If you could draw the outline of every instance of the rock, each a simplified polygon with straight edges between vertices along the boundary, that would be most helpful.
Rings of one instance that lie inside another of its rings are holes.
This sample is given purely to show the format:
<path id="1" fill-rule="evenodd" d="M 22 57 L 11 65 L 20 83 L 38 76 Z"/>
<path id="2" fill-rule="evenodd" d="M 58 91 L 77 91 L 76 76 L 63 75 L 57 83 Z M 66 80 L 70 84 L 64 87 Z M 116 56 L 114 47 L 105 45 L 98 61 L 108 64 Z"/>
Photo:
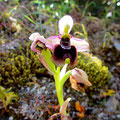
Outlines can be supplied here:
<path id="1" fill-rule="evenodd" d="M 111 96 L 108 100 L 106 104 L 105 103 L 106 109 L 108 112 L 115 112 L 116 111 L 119 104 L 119 101 L 114 97 L 116 96 Z"/>
<path id="2" fill-rule="evenodd" d="M 10 118 L 9 116 L 9 120 L 13 120 L 13 119 L 12 115 Z"/>
<path id="3" fill-rule="evenodd" d="M 10 50 L 15 50 L 15 48 L 20 47 L 20 40 L 16 39 L 16 40 L 2 44 L 1 46 L 0 44 L 0 52 L 3 53 L 5 52 L 6 53 Z"/>
<path id="4" fill-rule="evenodd" d="M 40 88 L 42 89 L 40 90 L 45 91 L 46 89 L 46 87 L 44 86 Z"/>
<path id="5" fill-rule="evenodd" d="M 82 18 L 82 13 L 75 8 L 73 8 L 70 13 L 70 14 L 73 19 L 74 23 L 79 23 Z"/>
<path id="6" fill-rule="evenodd" d="M 113 40 L 114 44 L 114 46 L 119 53 L 120 51 L 120 42 L 117 40 Z"/>
<path id="7" fill-rule="evenodd" d="M 120 119 L 120 114 L 119 115 L 118 113 L 117 118 Z"/>
<path id="8" fill-rule="evenodd" d="M 39 85 L 37 84 L 38 83 L 34 84 L 34 86 L 31 90 L 31 93 L 37 90 L 37 89 Z"/>
<path id="9" fill-rule="evenodd" d="M 116 94 L 117 99 L 120 101 L 120 93 L 118 91 Z"/>
<path id="10" fill-rule="evenodd" d="M 106 115 L 106 114 L 102 112 L 103 113 L 98 114 L 98 120 L 109 120 L 109 119 Z"/>

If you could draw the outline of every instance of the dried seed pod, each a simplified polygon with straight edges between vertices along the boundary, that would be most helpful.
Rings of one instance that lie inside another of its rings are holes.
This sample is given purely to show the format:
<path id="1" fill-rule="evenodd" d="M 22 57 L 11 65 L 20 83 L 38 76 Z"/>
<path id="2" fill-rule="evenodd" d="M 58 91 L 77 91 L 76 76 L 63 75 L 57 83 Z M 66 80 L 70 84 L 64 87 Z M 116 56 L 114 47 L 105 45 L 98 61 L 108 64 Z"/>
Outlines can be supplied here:
<path id="1" fill-rule="evenodd" d="M 60 112 L 52 115 L 49 120 L 70 120 L 70 118 L 69 118 L 65 115 L 66 113 L 67 106 L 69 102 L 71 99 L 72 98 L 68 98 L 63 104 L 60 109 Z"/>
<path id="2" fill-rule="evenodd" d="M 57 114 L 53 114 L 50 118 L 49 120 L 70 120 L 70 119 L 61 113 L 55 113 Z"/>

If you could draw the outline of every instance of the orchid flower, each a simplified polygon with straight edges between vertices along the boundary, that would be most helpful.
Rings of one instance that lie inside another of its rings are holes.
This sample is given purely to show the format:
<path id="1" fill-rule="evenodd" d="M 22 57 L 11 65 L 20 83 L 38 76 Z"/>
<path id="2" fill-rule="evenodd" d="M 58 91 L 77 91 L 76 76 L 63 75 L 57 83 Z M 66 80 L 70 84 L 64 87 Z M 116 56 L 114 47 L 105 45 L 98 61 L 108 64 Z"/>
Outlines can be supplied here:
<path id="1" fill-rule="evenodd" d="M 76 38 L 69 34 L 73 26 L 73 20 L 71 16 L 67 15 L 63 16 L 59 21 L 58 27 L 59 29 L 59 36 L 52 36 L 46 39 L 46 46 L 53 51 L 53 59 L 55 62 L 55 63 L 59 65 L 60 64 L 64 63 L 64 62 L 66 58 L 70 58 L 70 62 L 71 66 L 74 66 L 76 62 L 77 58 L 77 52 L 80 52 L 89 51 L 89 45 L 85 40 Z"/>
<path id="2" fill-rule="evenodd" d="M 31 38 L 35 38 L 34 41 L 34 42 L 31 47 L 32 50 L 39 53 L 40 51 L 36 49 L 37 43 L 39 42 L 40 44 L 44 44 L 47 48 L 51 50 L 53 54 L 52 55 L 53 60 L 58 66 L 64 63 L 65 59 L 68 58 L 70 59 L 70 62 L 71 66 L 74 66 L 76 62 L 77 58 L 77 54 L 78 52 L 82 52 L 89 51 L 89 46 L 88 42 L 87 42 L 83 39 L 76 38 L 69 34 L 73 26 L 73 20 L 71 16 L 67 15 L 66 15 L 60 19 L 59 22 L 58 26 L 59 28 L 59 35 L 57 36 L 51 36 L 45 39 L 45 38 L 38 33 L 33 33 L 30 37 L 31 40 L 34 40 Z"/>
<path id="3" fill-rule="evenodd" d="M 64 63 L 66 59 L 69 59 L 71 67 L 72 66 L 74 66 L 76 62 L 77 58 L 77 54 L 78 52 L 82 52 L 89 51 L 89 45 L 85 40 L 72 37 L 69 33 L 71 31 L 73 24 L 73 20 L 71 16 L 67 15 L 66 15 L 60 19 L 59 22 L 59 36 L 52 36 L 46 39 L 38 33 L 34 33 L 28 38 L 33 42 L 31 46 L 31 50 L 37 53 L 41 62 L 47 69 L 47 70 L 51 72 L 55 80 L 55 83 L 57 95 L 60 106 L 61 108 L 64 103 L 63 94 L 63 88 L 64 84 L 70 76 L 71 87 L 77 90 L 83 90 L 85 85 L 90 86 L 91 86 L 91 84 L 88 80 L 87 74 L 82 70 L 77 68 L 75 68 L 66 72 L 66 70 L 68 65 L 67 63 L 62 67 L 64 68 L 58 67 L 56 69 L 55 62 L 58 66 Z M 52 55 L 51 53 L 50 51 L 52 51 Z M 54 64 L 53 62 L 54 60 Z"/>

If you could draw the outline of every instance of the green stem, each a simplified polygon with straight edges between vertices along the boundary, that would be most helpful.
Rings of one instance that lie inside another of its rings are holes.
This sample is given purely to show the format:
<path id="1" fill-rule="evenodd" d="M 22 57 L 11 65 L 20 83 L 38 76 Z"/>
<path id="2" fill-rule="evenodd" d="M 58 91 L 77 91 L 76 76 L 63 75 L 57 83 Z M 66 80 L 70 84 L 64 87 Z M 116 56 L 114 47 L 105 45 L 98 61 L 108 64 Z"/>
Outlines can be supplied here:
<path id="1" fill-rule="evenodd" d="M 58 67 L 57 70 L 58 71 L 54 74 L 55 84 L 57 96 L 60 106 L 61 107 L 62 106 L 64 102 L 63 95 L 63 86 L 64 84 L 70 76 L 72 72 L 73 71 L 68 71 L 60 81 L 60 67 Z"/>
<path id="2" fill-rule="evenodd" d="M 58 73 L 54 74 L 55 84 L 57 96 L 60 106 L 61 107 L 62 106 L 64 102 L 63 95 L 63 88 L 60 84 L 60 75 L 59 77 L 60 72 L 56 72 Z"/>

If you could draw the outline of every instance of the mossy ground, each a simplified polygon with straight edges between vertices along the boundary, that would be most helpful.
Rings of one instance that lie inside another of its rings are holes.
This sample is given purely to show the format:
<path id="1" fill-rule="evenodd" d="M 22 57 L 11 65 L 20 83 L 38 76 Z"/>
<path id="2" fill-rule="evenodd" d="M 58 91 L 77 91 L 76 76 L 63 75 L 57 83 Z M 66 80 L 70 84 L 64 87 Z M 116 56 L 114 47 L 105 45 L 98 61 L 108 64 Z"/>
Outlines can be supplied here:
<path id="1" fill-rule="evenodd" d="M 0 57 L 1 64 L 0 69 L 1 74 L 0 79 L 2 87 L 3 86 L 9 87 L 13 87 L 15 90 L 18 87 L 25 86 L 27 82 L 34 81 L 31 79 L 37 75 L 41 75 L 46 73 L 47 72 L 46 70 L 40 62 L 38 57 L 37 54 L 36 54 L 30 50 L 30 48 L 31 42 L 24 42 L 24 45 L 21 44 L 18 49 L 17 47 L 13 52 L 9 51 L 7 52 L 9 53 L 4 53 L 5 55 Z"/>

